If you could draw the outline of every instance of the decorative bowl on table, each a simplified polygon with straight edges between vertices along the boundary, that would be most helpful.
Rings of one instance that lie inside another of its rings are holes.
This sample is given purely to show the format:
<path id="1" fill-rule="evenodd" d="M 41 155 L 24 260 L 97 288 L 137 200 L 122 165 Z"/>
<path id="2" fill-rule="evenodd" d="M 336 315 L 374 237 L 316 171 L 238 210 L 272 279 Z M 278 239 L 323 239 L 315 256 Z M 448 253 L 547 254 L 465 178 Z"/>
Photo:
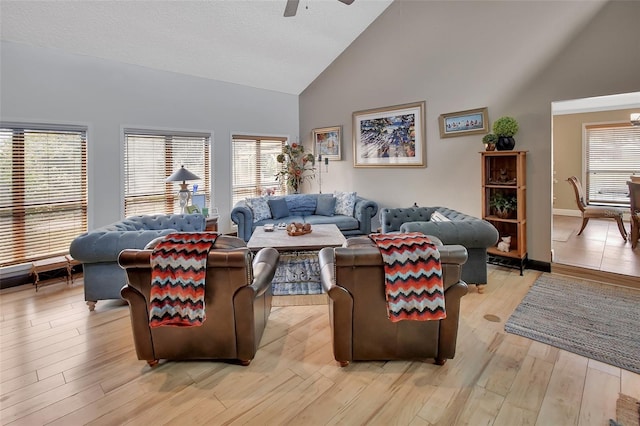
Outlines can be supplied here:
<path id="1" fill-rule="evenodd" d="M 307 234 L 312 232 L 310 224 L 294 223 L 296 222 L 289 224 L 286 229 L 289 236 L 298 236 Z"/>

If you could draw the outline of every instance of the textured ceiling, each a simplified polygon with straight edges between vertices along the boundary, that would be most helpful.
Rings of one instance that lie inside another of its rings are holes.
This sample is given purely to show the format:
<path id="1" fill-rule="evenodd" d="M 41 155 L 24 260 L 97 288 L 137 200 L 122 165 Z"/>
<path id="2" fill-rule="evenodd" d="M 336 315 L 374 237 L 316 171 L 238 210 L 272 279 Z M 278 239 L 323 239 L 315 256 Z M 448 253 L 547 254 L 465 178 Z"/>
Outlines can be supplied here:
<path id="1" fill-rule="evenodd" d="M 389 6 L 392 0 L 356 0 L 350 7 L 336 0 L 301 0 L 295 17 L 283 18 L 286 0 L 136 1 L 132 0 L 82 1 L 30 1 L 0 0 L 1 40 L 44 47 L 158 69 L 298 95 Z"/>

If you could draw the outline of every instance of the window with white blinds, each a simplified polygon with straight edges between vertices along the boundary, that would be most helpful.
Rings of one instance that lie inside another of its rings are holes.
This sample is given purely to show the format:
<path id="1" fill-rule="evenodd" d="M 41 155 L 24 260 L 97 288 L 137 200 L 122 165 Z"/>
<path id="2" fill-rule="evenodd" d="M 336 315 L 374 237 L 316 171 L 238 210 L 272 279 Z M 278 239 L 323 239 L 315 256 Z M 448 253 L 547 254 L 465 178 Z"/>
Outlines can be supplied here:
<path id="1" fill-rule="evenodd" d="M 0 267 L 67 254 L 72 239 L 87 230 L 87 151 L 86 128 L 30 125 L 2 123 L 0 127 L 0 234 L 3 242 L 0 246 Z"/>
<path id="2" fill-rule="evenodd" d="M 640 127 L 624 123 L 596 125 L 586 125 L 586 187 L 587 204 L 595 204 L 628 207 L 630 203 L 626 182 L 631 175 L 640 175 Z"/>
<path id="3" fill-rule="evenodd" d="M 144 214 L 169 214 L 181 212 L 177 194 L 180 188 L 179 182 L 165 182 L 166 178 L 183 165 L 188 170 L 198 176 L 200 180 L 187 182 L 191 191 L 198 184 L 197 194 L 205 195 L 206 205 L 210 205 L 210 169 L 209 164 L 210 134 L 175 132 L 159 132 L 147 130 L 124 129 L 124 190 L 125 194 L 124 207 L 125 217 Z"/>
<path id="4" fill-rule="evenodd" d="M 276 158 L 282 151 L 287 139 L 278 137 L 264 137 L 240 135 L 232 135 L 232 142 L 232 201 L 233 205 L 245 198 L 258 196 L 268 192 L 274 195 L 284 195 L 284 189 L 276 179 L 276 174 L 282 169 L 282 164 L 277 162 Z"/>

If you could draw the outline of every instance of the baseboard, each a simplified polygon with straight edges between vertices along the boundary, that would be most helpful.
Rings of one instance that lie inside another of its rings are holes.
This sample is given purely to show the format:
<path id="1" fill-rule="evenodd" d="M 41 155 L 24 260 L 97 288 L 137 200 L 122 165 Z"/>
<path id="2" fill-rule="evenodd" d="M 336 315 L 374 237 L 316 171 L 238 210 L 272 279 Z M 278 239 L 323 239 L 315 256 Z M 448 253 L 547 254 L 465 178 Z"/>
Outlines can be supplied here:
<path id="1" fill-rule="evenodd" d="M 551 272 L 551 264 L 550 262 L 546 262 L 529 259 L 526 265 L 526 269 L 531 269 L 543 272 Z"/>
<path id="2" fill-rule="evenodd" d="M 565 216 L 578 217 L 582 217 L 582 213 L 578 210 L 566 209 L 558 209 L 554 208 L 552 211 L 553 215 Z"/>

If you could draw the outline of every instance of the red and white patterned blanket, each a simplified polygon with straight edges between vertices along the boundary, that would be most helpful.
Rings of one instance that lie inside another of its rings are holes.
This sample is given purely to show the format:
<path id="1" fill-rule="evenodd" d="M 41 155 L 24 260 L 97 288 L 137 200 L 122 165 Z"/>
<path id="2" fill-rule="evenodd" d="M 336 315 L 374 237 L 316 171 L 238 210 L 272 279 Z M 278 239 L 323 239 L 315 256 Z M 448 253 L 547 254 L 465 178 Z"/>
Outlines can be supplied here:
<path id="1" fill-rule="evenodd" d="M 152 277 L 150 296 L 149 317 L 150 327 L 171 326 L 181 327 L 188 326 L 200 326 L 205 320 L 205 288 L 206 264 L 209 250 L 216 241 L 217 233 L 170 233 L 153 250 L 151 257 Z"/>
<path id="2" fill-rule="evenodd" d="M 393 322 L 404 320 L 438 320 L 446 318 L 442 272 L 440 260 L 440 253 L 428 237 L 418 232 L 410 233 L 384 234 L 369 234 L 370 239 L 378 246 L 384 261 L 385 279 L 386 284 L 385 289 L 389 319 Z"/>

